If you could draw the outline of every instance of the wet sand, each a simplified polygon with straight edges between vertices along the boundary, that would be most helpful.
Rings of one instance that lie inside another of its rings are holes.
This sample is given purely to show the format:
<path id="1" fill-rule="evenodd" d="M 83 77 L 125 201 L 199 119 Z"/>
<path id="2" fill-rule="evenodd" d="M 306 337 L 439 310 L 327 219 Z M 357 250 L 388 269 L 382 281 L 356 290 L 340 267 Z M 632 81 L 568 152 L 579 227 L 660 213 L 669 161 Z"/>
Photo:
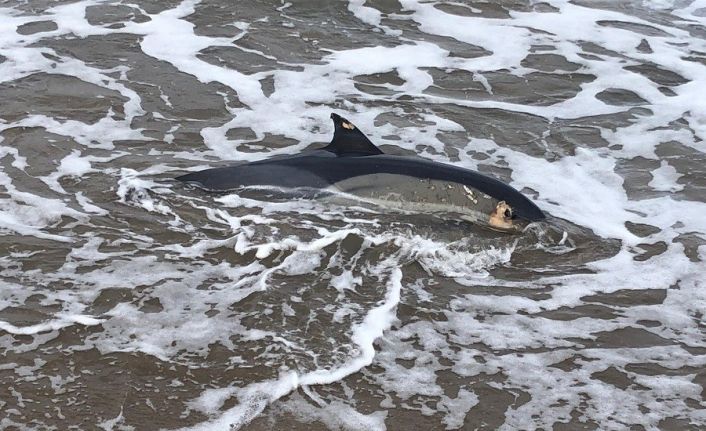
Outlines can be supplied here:
<path id="1" fill-rule="evenodd" d="M 187 2 L 10 1 L 0 4 L 0 429 L 391 429 L 592 429 L 677 430 L 706 428 L 706 354 L 704 281 L 706 248 L 706 115 L 706 5 L 699 2 L 374 2 Z M 520 235 L 500 235 L 466 223 L 423 214 L 397 214 L 370 207 L 266 196 L 260 193 L 207 194 L 172 180 L 189 171 L 317 148 L 332 137 L 331 111 L 349 118 L 387 153 L 420 156 L 473 169 L 506 181 L 531 198 L 550 218 Z"/>

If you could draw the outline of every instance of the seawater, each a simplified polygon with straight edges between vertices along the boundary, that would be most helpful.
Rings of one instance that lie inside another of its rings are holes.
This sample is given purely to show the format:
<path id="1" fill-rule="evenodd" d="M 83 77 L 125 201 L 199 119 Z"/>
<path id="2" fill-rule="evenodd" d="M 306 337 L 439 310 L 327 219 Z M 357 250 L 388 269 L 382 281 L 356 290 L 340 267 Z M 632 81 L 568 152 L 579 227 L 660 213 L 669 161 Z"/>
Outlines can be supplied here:
<path id="1" fill-rule="evenodd" d="M 706 253 L 706 4 L 705 0 L 424 2 L 398 0 L 379 2 L 73 1 L 0 2 L 0 429 L 391 429 L 700 429 L 706 427 L 705 265 Z M 387 153 L 419 156 L 491 174 L 523 191 L 549 215 L 549 221 L 518 236 L 495 234 L 465 223 L 423 214 L 393 214 L 374 208 L 255 194 L 209 195 L 172 180 L 184 172 L 320 147 L 332 137 L 331 111 L 350 119 Z"/>

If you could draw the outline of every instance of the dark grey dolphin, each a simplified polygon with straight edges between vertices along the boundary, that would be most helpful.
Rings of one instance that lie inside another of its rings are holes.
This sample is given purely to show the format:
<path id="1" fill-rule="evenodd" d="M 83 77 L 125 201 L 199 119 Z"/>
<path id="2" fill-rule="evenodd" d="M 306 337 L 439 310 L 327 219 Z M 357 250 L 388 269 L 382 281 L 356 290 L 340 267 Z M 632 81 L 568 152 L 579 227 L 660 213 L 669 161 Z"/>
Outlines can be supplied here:
<path id="1" fill-rule="evenodd" d="M 502 230 L 520 230 L 526 223 L 543 220 L 546 216 L 533 202 L 509 185 L 474 171 L 417 157 L 394 156 L 385 154 L 377 147 L 353 124 L 336 114 L 330 114 L 335 126 L 334 137 L 330 144 L 322 149 L 219 168 L 214 168 L 179 176 L 178 180 L 195 185 L 208 191 L 221 192 L 256 186 L 266 186 L 287 189 L 321 189 L 389 208 L 419 212 L 455 214 L 461 218 Z"/>

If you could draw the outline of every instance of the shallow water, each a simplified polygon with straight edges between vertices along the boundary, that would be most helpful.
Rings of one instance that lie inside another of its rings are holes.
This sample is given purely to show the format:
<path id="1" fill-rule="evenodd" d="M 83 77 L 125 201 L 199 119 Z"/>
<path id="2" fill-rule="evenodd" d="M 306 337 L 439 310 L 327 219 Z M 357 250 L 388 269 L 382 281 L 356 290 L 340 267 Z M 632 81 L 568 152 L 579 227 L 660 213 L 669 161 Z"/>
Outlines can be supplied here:
<path id="1" fill-rule="evenodd" d="M 706 427 L 706 361 L 704 263 L 706 256 L 706 4 L 703 0 L 495 2 L 350 2 L 4 1 L 0 1 L 0 423 L 2 429 L 343 429 L 701 429 Z M 208 195 L 171 180 L 186 171 L 314 148 L 331 139 L 330 111 L 346 116 L 390 154 L 414 154 L 495 175 L 530 196 L 551 218 L 520 236 L 488 232 L 465 223 L 422 214 L 393 214 L 371 208 L 249 195 Z"/>

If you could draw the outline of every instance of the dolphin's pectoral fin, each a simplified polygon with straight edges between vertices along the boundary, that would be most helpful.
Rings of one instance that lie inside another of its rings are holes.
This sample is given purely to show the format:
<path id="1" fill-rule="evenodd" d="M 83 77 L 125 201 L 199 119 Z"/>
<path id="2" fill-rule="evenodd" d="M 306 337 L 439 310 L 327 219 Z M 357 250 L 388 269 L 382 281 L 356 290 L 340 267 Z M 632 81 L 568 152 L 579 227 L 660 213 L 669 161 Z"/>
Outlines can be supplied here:
<path id="1" fill-rule="evenodd" d="M 384 153 L 369 140 L 359 129 L 346 119 L 332 112 L 331 118 L 334 122 L 335 128 L 334 136 L 330 144 L 322 149 L 335 153 L 338 157 L 349 156 L 358 156 L 379 155 Z"/>

